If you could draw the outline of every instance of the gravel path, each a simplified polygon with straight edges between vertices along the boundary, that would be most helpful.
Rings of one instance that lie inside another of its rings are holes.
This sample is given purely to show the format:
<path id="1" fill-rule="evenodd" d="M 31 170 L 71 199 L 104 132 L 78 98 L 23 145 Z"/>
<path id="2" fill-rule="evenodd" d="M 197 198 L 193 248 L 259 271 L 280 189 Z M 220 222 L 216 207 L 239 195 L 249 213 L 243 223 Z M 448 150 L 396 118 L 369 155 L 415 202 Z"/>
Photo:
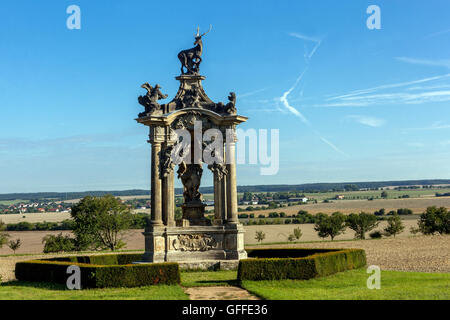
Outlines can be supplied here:
<path id="1" fill-rule="evenodd" d="M 259 300 L 258 298 L 252 295 L 247 291 L 241 288 L 230 286 L 217 286 L 215 287 L 196 287 L 186 288 L 185 291 L 188 295 L 189 293 L 190 300 Z"/>

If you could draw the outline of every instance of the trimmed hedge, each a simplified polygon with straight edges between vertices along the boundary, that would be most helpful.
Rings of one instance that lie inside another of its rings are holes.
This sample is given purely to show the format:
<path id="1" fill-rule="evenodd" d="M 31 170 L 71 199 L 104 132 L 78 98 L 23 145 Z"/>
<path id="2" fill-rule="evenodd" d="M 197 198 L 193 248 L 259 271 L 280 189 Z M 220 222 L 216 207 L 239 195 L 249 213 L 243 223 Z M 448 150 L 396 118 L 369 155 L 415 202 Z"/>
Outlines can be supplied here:
<path id="1" fill-rule="evenodd" d="M 240 260 L 238 268 L 238 280 L 268 280 L 297 279 L 304 280 L 329 275 L 343 271 L 362 267 L 366 265 L 366 260 L 365 251 L 361 249 L 255 249 L 247 251 L 249 259 Z"/>
<path id="2" fill-rule="evenodd" d="M 130 263 L 141 259 L 142 255 L 130 254 L 122 254 L 114 255 L 65 257 L 42 260 L 34 260 L 16 263 L 15 274 L 16 278 L 21 281 L 48 282 L 66 284 L 67 279 L 70 275 L 66 273 L 68 266 L 72 265 L 76 265 L 80 267 L 82 288 L 130 287 L 146 286 L 150 285 L 165 284 L 171 285 L 180 283 L 180 269 L 177 263 L 132 264 Z"/>

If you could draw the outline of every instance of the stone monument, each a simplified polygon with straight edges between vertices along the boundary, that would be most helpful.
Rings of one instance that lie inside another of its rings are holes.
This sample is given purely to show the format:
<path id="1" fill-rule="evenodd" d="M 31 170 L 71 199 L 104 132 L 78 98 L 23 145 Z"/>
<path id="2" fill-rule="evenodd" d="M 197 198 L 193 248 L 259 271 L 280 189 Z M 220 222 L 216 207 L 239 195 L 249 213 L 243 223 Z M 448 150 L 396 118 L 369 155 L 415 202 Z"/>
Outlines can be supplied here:
<path id="1" fill-rule="evenodd" d="M 237 197 L 235 156 L 236 126 L 248 119 L 236 113 L 236 95 L 232 91 L 229 95 L 227 103 L 213 102 L 205 93 L 201 82 L 206 78 L 199 73 L 203 48 L 202 37 L 211 30 L 211 26 L 207 33 L 200 34 L 198 27 L 193 48 L 181 51 L 178 55 L 181 65 L 181 74 L 175 78 L 181 83 L 177 93 L 171 102 L 159 104 L 159 100 L 167 98 L 158 84 L 153 87 L 147 83 L 140 86 L 147 90 L 146 96 L 139 96 L 138 101 L 145 109 L 135 121 L 149 127 L 149 142 L 151 146 L 151 213 L 145 229 L 145 252 L 142 262 L 154 262 L 175 261 L 201 265 L 210 262 L 234 262 L 247 257 L 244 247 L 244 230 L 237 217 Z M 199 191 L 204 166 L 213 172 L 214 180 L 214 219 L 205 219 L 202 195 Z M 175 220 L 174 184 L 175 170 L 183 185 L 183 191 L 182 219 Z M 212 151 L 215 161 L 206 165 L 200 155 L 207 153 L 213 142 L 221 144 L 222 152 Z M 203 133 L 212 128 L 222 134 L 223 140 L 215 138 L 205 141 Z M 177 133 L 181 130 L 189 133 L 187 138 Z M 181 149 L 189 143 L 188 152 Z M 195 150 L 196 145 L 201 151 Z"/>

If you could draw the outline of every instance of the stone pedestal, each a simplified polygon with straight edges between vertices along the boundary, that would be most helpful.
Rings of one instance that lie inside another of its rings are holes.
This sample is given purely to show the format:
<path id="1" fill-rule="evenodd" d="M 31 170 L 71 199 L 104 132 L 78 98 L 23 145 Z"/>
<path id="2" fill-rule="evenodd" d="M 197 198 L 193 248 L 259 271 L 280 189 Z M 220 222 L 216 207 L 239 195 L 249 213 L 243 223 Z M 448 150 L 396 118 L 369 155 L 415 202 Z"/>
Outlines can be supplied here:
<path id="1" fill-rule="evenodd" d="M 206 205 L 200 202 L 196 203 L 190 203 L 184 204 L 182 205 L 183 219 L 188 220 L 190 225 L 195 226 L 193 225 L 198 225 L 202 226 L 206 225 L 210 225 L 210 222 L 204 217 L 204 213 Z"/>
<path id="2" fill-rule="evenodd" d="M 164 261 L 191 262 L 213 260 L 237 260 L 246 258 L 247 255 L 244 249 L 244 231 L 242 225 L 238 224 L 229 224 L 221 226 L 200 226 L 178 227 L 159 227 L 150 225 L 144 234 L 145 238 L 145 253 L 141 262 L 166 262 Z"/>

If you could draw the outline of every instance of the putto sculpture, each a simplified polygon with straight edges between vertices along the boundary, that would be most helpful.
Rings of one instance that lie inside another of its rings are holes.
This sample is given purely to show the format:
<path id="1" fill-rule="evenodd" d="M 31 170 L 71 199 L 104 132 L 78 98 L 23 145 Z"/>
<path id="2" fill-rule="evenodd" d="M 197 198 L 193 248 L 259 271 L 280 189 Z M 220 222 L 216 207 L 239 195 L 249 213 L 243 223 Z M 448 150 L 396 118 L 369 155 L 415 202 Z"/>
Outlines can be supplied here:
<path id="1" fill-rule="evenodd" d="M 195 37 L 195 48 L 181 51 L 178 55 L 181 65 L 181 74 L 175 78 L 180 82 L 178 91 L 173 99 L 167 103 L 159 104 L 159 100 L 167 98 L 160 90 L 160 85 L 152 86 L 145 82 L 141 87 L 147 90 L 147 94 L 138 98 L 138 102 L 145 107 L 145 111 L 140 113 L 136 121 L 149 127 L 149 142 L 151 146 L 151 214 L 144 232 L 145 240 L 145 252 L 142 262 L 182 261 L 188 263 L 192 266 L 198 262 L 198 267 L 217 265 L 217 262 L 236 265 L 239 259 L 247 257 L 244 247 L 244 230 L 238 219 L 237 208 L 236 165 L 234 162 L 236 135 L 236 126 L 248 119 L 237 114 L 235 92 L 230 92 L 226 103 L 212 101 L 207 95 L 201 83 L 206 78 L 198 73 L 203 49 L 202 37 L 211 30 L 211 25 L 209 30 L 201 35 L 198 27 Z M 205 205 L 200 189 L 205 166 L 213 174 L 214 196 L 214 217 L 205 217 Z M 180 180 L 183 190 L 182 216 L 175 218 L 175 200 L 174 181 L 176 177 Z M 209 130 L 222 135 L 222 139 L 205 134 Z M 211 163 L 207 158 L 209 154 L 215 160 Z"/>
<path id="2" fill-rule="evenodd" d="M 199 67 L 202 60 L 201 56 L 203 49 L 202 37 L 212 30 L 212 25 L 210 25 L 210 29 L 206 32 L 200 35 L 199 31 L 199 27 L 197 27 L 197 32 L 198 33 L 194 34 L 195 39 L 194 43 L 195 47 L 189 49 L 183 50 L 178 53 L 178 58 L 181 63 L 181 74 L 186 74 L 195 75 L 199 74 Z"/>

